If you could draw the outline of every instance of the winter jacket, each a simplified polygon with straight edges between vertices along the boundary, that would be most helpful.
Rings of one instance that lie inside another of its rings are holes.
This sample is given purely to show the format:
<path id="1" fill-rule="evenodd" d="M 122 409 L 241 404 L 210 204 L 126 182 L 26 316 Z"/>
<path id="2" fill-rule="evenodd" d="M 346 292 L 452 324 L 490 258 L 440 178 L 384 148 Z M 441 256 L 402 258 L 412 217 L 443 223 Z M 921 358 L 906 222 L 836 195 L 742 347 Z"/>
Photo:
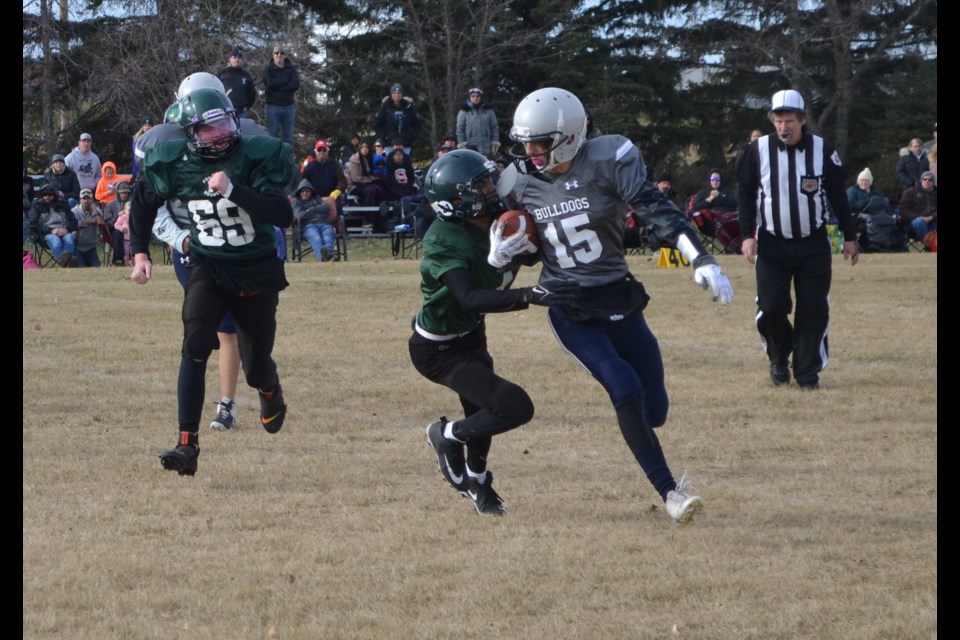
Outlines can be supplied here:
<path id="1" fill-rule="evenodd" d="M 492 108 L 482 102 L 475 106 L 468 99 L 457 114 L 456 134 L 458 143 L 467 145 L 484 155 L 489 156 L 492 152 L 492 142 L 499 142 L 499 129 L 497 119 Z"/>
<path id="2" fill-rule="evenodd" d="M 33 237 L 47 235 L 55 229 L 64 228 L 71 232 L 77 231 L 77 219 L 64 201 L 55 197 L 53 201 L 48 204 L 44 203 L 42 198 L 36 199 L 31 206 L 29 214 L 29 222 L 30 232 Z"/>
<path id="3" fill-rule="evenodd" d="M 895 175 L 899 183 L 904 190 L 914 186 L 920 186 L 920 180 L 921 176 L 924 172 L 929 170 L 929 160 L 925 154 L 921 154 L 919 157 L 908 151 L 906 155 L 902 155 L 899 159 L 895 171 Z"/>
<path id="4" fill-rule="evenodd" d="M 95 199 L 102 205 L 106 204 L 112 201 L 116 198 L 116 186 L 121 182 L 130 182 L 127 177 L 118 175 L 115 163 L 108 161 L 103 164 L 103 169 L 112 168 L 114 174 L 112 178 L 106 178 L 106 170 L 99 181 L 94 195 Z"/>
<path id="5" fill-rule="evenodd" d="M 289 106 L 294 104 L 296 91 L 300 88 L 300 80 L 298 72 L 289 59 L 284 59 L 284 64 L 282 68 L 276 66 L 272 61 L 267 63 L 263 72 L 263 83 L 265 90 L 264 100 L 266 105 L 283 106 Z"/>
<path id="6" fill-rule="evenodd" d="M 314 190 L 309 180 L 303 179 L 298 186 L 293 203 L 293 210 L 295 218 L 301 226 L 301 229 L 310 224 L 330 224 L 330 218 L 336 214 L 327 202 L 324 202 L 321 197 Z M 314 194 L 308 199 L 304 200 L 300 198 L 300 193 L 304 189 L 310 190 Z"/>
<path id="7" fill-rule="evenodd" d="M 321 161 L 315 159 L 305 164 L 301 173 L 301 177 L 309 181 L 317 195 L 328 196 L 335 190 L 346 191 L 348 184 L 346 174 L 341 166 L 333 160 Z"/>
<path id="8" fill-rule="evenodd" d="M 395 138 L 402 138 L 404 146 L 412 146 L 419 134 L 421 126 L 420 118 L 412 99 L 408 97 L 403 97 L 399 105 L 393 102 L 391 96 L 385 96 L 382 101 L 380 108 L 374 118 L 374 128 L 378 137 L 385 146 L 390 146 Z"/>
<path id="9" fill-rule="evenodd" d="M 44 171 L 45 183 L 50 185 L 55 189 L 61 192 L 63 198 L 67 199 L 72 198 L 79 201 L 79 193 L 81 189 L 80 183 L 76 173 L 67 166 L 62 173 L 56 174 L 51 167 Z"/>
<path id="10" fill-rule="evenodd" d="M 227 66 L 218 73 L 218 77 L 224 85 L 224 90 L 230 98 L 235 110 L 239 112 L 245 111 L 252 107 L 256 100 L 257 94 L 253 78 L 248 71 L 242 67 Z"/>
<path id="11" fill-rule="evenodd" d="M 77 227 L 76 248 L 79 250 L 89 250 L 97 247 L 100 237 L 100 233 L 99 222 L 96 217 L 101 214 L 100 209 L 94 201 L 90 212 L 84 212 L 81 203 L 74 207 L 72 211 L 77 221 Z"/>

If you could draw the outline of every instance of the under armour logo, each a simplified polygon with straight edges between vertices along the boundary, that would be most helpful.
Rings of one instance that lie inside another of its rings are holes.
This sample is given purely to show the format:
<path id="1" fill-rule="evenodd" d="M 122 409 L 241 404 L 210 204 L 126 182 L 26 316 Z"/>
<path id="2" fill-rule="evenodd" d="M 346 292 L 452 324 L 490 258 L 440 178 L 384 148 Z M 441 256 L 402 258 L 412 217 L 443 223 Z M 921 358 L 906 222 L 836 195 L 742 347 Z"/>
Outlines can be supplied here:
<path id="1" fill-rule="evenodd" d="M 572 180 L 574 181 L 564 183 L 565 189 L 568 190 L 579 188 L 579 185 L 577 180 Z"/>

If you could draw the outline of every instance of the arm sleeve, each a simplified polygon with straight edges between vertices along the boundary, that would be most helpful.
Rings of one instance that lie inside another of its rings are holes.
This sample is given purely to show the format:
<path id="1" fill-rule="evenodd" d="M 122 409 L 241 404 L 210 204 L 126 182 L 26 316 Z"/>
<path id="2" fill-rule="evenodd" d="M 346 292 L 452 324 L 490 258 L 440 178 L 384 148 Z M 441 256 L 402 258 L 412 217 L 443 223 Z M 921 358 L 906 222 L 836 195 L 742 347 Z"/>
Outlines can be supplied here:
<path id="1" fill-rule="evenodd" d="M 456 134 L 457 142 L 466 142 L 466 114 L 462 109 L 458 111 L 456 125 Z"/>
<path id="2" fill-rule="evenodd" d="M 158 211 L 152 230 L 153 234 L 162 242 L 179 252 L 183 249 L 183 240 L 190 235 L 189 229 L 182 229 L 176 222 L 175 218 L 173 217 L 166 202 Z"/>
<path id="3" fill-rule="evenodd" d="M 709 194 L 709 190 L 702 190 L 697 193 L 694 201 L 691 208 L 694 211 L 698 211 L 713 206 L 713 204 L 705 200 Z"/>
<path id="4" fill-rule="evenodd" d="M 737 175 L 739 195 L 738 202 L 738 219 L 741 229 L 741 238 L 753 238 L 757 230 L 757 196 L 758 182 L 757 163 L 759 152 L 759 143 L 754 141 L 746 148 L 741 162 L 738 168 Z"/>
<path id="5" fill-rule="evenodd" d="M 829 156 L 824 160 L 825 186 L 828 200 L 838 221 L 838 227 L 843 231 L 845 241 L 856 241 L 856 229 L 851 213 L 844 186 L 846 178 L 846 172 L 839 163 L 839 157 L 833 149 L 826 149 L 825 153 Z"/>
<path id="6" fill-rule="evenodd" d="M 133 253 L 146 253 L 149 257 L 149 246 L 153 225 L 159 209 L 165 202 L 156 194 L 148 180 L 140 179 L 133 187 L 131 199 L 131 210 L 129 218 L 131 249 Z M 120 215 L 116 227 L 120 228 Z"/>
<path id="7" fill-rule="evenodd" d="M 528 308 L 529 304 L 526 298 L 526 289 L 485 289 L 476 287 L 468 270 L 463 268 L 454 268 L 440 276 L 440 282 L 447 287 L 453 297 L 464 310 L 470 312 L 489 313 L 506 312 Z"/>

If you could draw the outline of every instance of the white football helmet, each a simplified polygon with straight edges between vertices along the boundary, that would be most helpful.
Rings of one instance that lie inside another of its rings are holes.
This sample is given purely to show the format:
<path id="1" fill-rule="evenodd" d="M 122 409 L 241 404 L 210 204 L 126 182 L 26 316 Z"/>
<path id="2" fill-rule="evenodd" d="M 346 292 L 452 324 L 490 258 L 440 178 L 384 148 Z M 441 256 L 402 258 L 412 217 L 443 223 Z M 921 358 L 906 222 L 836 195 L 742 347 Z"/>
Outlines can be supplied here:
<path id="1" fill-rule="evenodd" d="M 204 72 L 198 72 L 189 75 L 183 79 L 177 91 L 177 100 L 180 101 L 194 90 L 201 88 L 207 88 L 214 89 L 222 93 L 226 93 L 225 89 L 220 79 L 216 76 L 210 73 Z"/>
<path id="2" fill-rule="evenodd" d="M 585 139 L 587 124 L 586 112 L 580 100 L 570 92 L 559 88 L 550 87 L 534 91 L 521 100 L 515 112 L 512 126 L 509 136 L 515 143 L 509 154 L 520 164 L 524 163 L 530 168 L 532 163 L 525 163 L 530 157 L 523 147 L 523 143 L 537 141 L 549 143 L 549 150 L 546 165 L 533 167 L 538 171 L 548 171 L 558 164 L 572 160 L 580 149 Z"/>

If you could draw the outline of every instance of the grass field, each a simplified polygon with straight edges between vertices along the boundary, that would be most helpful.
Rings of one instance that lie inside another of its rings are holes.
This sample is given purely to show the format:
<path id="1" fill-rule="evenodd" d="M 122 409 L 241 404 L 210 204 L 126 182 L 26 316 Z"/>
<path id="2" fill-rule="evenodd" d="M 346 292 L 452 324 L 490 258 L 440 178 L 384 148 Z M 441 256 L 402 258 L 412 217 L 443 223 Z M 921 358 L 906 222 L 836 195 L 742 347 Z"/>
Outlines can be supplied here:
<path id="1" fill-rule="evenodd" d="M 198 474 L 193 479 L 162 471 L 157 455 L 175 442 L 181 291 L 170 267 L 158 267 L 150 285 L 133 285 L 125 268 L 23 272 L 23 638 L 36 639 L 675 639 L 929 639 L 937 637 L 937 254 L 865 255 L 854 269 L 836 257 L 832 295 L 831 360 L 817 393 L 772 387 L 754 326 L 753 270 L 738 256 L 719 257 L 736 290 L 733 304 L 722 308 L 692 283 L 691 269 L 655 269 L 651 256 L 630 256 L 631 266 L 653 296 L 646 317 L 661 343 L 671 398 L 670 420 L 658 433 L 675 473 L 687 470 L 706 506 L 688 526 L 674 526 L 622 440 L 611 405 L 599 385 L 562 353 L 546 326 L 543 308 L 488 317 L 490 345 L 500 373 L 528 389 L 538 412 L 531 423 L 496 439 L 489 462 L 509 512 L 504 518 L 483 518 L 441 480 L 422 429 L 430 421 L 459 414 L 453 393 L 421 379 L 410 363 L 405 344 L 419 299 L 417 261 L 391 259 L 385 243 L 353 242 L 350 262 L 289 264 L 290 288 L 281 294 L 276 354 L 290 411 L 282 432 L 271 437 L 258 426 L 256 394 L 244 386 L 239 393 L 240 427 L 230 434 L 209 430 L 217 393 L 216 356 L 210 359 Z M 519 284 L 532 284 L 537 271 L 524 270 Z"/>

